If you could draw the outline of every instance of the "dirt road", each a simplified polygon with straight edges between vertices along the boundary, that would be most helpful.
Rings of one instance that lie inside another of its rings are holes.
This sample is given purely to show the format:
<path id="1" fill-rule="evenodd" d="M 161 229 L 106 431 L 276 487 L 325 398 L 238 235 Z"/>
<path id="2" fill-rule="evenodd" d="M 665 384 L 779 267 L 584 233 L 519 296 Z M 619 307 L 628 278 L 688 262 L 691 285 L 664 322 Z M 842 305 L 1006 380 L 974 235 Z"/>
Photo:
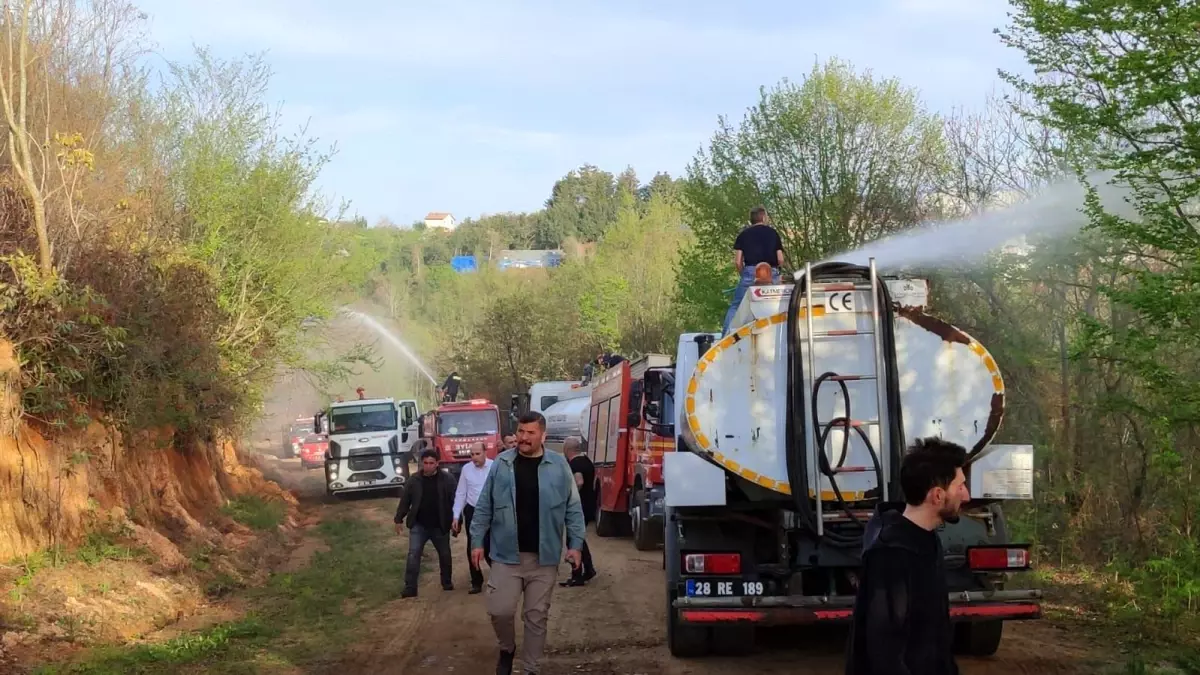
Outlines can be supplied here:
<path id="1" fill-rule="evenodd" d="M 665 594 L 660 552 L 638 552 L 630 541 L 597 538 L 589 537 L 599 576 L 583 588 L 555 588 L 550 621 L 545 673 L 711 675 L 735 673 L 841 675 L 845 629 L 836 627 L 778 630 L 761 635 L 755 653 L 749 657 L 682 660 L 671 658 L 665 646 Z M 481 595 L 469 596 L 464 539 L 453 539 L 456 591 L 443 592 L 438 582 L 433 548 L 427 546 L 418 598 L 390 601 L 366 621 L 366 632 L 330 673 L 412 674 L 417 673 L 478 673 L 489 669 L 497 653 Z M 1044 622 L 1007 624 L 1001 652 L 992 659 L 959 659 L 964 675 L 1036 673 L 1040 675 L 1097 673 L 1092 650 L 1071 639 L 1065 630 Z M 314 506 L 318 513 L 348 511 L 388 528 L 395 498 L 371 498 Z M 323 491 L 316 471 L 306 475 L 295 462 L 278 462 L 280 479 L 316 503 Z"/>

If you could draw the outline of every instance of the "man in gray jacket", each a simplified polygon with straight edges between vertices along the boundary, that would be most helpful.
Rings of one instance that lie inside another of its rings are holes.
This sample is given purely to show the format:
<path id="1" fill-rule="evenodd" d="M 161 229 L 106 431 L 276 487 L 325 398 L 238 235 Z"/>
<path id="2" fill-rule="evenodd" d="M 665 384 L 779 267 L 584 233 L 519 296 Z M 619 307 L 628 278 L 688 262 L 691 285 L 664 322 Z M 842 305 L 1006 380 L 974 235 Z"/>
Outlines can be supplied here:
<path id="1" fill-rule="evenodd" d="M 566 559 L 574 567 L 579 567 L 585 535 L 584 517 L 574 476 L 563 455 L 543 449 L 547 421 L 539 412 L 530 411 L 518 418 L 517 449 L 505 451 L 497 457 L 480 493 L 470 527 L 473 563 L 479 565 L 484 556 L 483 537 L 490 530 L 490 553 L 493 563 L 487 585 L 486 605 L 499 643 L 500 653 L 496 674 L 511 675 L 516 648 L 515 618 L 518 601 L 523 597 L 524 639 L 522 665 L 525 674 L 537 674 L 544 649 L 549 609 L 563 551 L 564 531 L 567 544 Z"/>

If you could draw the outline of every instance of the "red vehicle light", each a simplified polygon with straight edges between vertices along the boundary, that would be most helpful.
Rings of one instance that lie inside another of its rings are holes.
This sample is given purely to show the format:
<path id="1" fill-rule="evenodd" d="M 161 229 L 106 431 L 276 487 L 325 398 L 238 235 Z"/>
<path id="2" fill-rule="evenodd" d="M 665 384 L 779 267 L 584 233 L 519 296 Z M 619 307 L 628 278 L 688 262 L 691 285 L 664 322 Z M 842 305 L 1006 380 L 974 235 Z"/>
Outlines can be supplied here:
<path id="1" fill-rule="evenodd" d="M 684 559 L 684 569 L 686 573 L 693 574 L 741 574 L 741 568 L 740 553 L 715 553 L 713 554 L 685 554 Z"/>
<path id="2" fill-rule="evenodd" d="M 983 546 L 981 547 L 968 547 L 967 552 L 968 567 L 973 570 L 1021 570 L 1030 568 L 1030 558 L 1028 546 Z"/>

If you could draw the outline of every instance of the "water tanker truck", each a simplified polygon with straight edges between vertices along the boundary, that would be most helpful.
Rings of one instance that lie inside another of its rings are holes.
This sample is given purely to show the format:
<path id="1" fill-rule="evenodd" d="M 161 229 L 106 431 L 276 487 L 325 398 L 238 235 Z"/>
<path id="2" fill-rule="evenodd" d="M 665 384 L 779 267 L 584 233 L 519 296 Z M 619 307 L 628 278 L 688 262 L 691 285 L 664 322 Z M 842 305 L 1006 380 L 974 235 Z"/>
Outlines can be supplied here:
<path id="1" fill-rule="evenodd" d="M 849 621 L 852 610 L 865 526 L 878 505 L 903 501 L 897 474 L 906 446 L 917 438 L 937 436 L 964 446 L 970 455 L 966 470 L 972 499 L 959 521 L 938 530 L 944 546 L 956 651 L 983 656 L 997 651 L 1004 621 L 1040 618 L 1040 591 L 1009 588 L 1013 571 L 1029 569 L 1029 546 L 1010 542 L 1001 502 L 1032 499 L 1032 446 L 992 444 L 1004 413 L 1005 389 L 996 361 L 977 340 L 926 311 L 928 284 L 918 279 L 882 279 L 872 259 L 867 267 L 836 263 L 806 266 L 793 284 L 751 286 L 726 334 L 686 334 L 680 337 L 674 367 L 675 390 L 665 392 L 654 425 L 672 424 L 676 450 L 663 456 L 667 639 L 671 653 L 680 657 L 742 652 L 752 647 L 757 626 Z"/>

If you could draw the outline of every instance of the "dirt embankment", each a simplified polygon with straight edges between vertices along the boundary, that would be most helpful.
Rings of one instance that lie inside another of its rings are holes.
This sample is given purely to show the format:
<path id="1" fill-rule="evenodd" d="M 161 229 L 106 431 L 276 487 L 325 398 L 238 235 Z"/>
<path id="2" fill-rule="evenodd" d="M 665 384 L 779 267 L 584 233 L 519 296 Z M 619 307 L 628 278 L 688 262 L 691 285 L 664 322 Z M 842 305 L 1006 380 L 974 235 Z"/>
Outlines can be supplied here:
<path id="1" fill-rule="evenodd" d="M 229 500 L 254 495 L 283 505 L 283 527 L 271 536 L 285 536 L 296 507 L 295 498 L 241 459 L 233 442 L 224 439 L 181 442 L 170 429 L 127 436 L 98 423 L 50 437 L 20 420 L 13 387 L 16 364 L 9 346 L 0 341 L 0 502 L 0 663 L 0 673 L 15 659 L 50 650 L 69 650 L 82 643 L 129 640 L 195 613 L 223 589 L 250 582 L 271 543 L 221 510 Z"/>

